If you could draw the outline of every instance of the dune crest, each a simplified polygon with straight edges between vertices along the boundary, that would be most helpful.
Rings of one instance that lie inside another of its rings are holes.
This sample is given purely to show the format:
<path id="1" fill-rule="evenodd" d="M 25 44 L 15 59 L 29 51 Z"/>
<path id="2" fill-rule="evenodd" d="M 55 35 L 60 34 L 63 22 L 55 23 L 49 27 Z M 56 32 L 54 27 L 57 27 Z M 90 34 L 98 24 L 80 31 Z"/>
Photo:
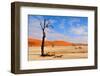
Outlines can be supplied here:
<path id="1" fill-rule="evenodd" d="M 45 46 L 68 46 L 72 45 L 72 43 L 63 41 L 61 40 L 52 41 L 46 40 L 45 42 Z M 28 38 L 28 45 L 31 46 L 41 46 L 41 43 L 42 41 L 38 39 Z"/>

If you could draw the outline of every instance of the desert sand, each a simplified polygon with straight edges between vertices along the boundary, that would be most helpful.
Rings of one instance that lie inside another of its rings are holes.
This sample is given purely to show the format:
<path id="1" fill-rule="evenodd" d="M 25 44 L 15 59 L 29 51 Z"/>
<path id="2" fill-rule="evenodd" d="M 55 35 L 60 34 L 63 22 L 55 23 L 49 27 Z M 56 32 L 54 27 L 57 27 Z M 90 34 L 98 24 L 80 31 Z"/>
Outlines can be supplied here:
<path id="1" fill-rule="evenodd" d="M 28 60 L 51 60 L 66 59 L 77 59 L 84 58 L 88 58 L 88 52 L 87 48 L 88 50 L 87 45 L 82 45 L 84 46 L 80 45 L 82 46 L 77 45 L 79 46 L 75 46 L 69 45 L 71 46 L 53 46 L 55 47 L 49 46 L 45 46 L 44 51 L 46 55 L 46 53 L 55 54 L 52 56 L 43 56 L 45 57 L 41 56 L 41 47 L 37 46 L 29 46 L 28 53 Z"/>

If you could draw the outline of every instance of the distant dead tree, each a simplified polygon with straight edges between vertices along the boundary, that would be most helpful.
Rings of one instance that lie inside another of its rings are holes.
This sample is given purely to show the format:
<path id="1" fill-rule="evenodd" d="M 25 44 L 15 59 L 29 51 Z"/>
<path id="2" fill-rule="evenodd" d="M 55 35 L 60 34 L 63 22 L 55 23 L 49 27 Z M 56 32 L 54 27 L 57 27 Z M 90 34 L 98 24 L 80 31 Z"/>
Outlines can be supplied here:
<path id="1" fill-rule="evenodd" d="M 49 27 L 53 28 L 53 25 L 52 27 L 51 23 L 49 19 L 43 19 L 43 21 L 40 20 L 40 24 L 42 31 L 43 36 L 42 37 L 41 52 L 41 56 L 45 56 L 44 51 L 44 47 L 46 35 L 46 28 L 50 28 Z"/>

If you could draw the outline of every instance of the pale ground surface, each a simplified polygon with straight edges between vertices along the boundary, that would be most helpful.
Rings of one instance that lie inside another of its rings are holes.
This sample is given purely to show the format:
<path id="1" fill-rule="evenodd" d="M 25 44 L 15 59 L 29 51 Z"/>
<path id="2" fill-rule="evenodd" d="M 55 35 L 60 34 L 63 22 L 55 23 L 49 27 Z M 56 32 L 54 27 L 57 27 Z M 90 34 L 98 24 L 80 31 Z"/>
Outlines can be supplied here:
<path id="1" fill-rule="evenodd" d="M 88 57 L 87 48 L 88 50 L 87 46 L 80 46 L 83 48 L 79 48 L 79 46 L 57 46 L 53 47 L 47 46 L 49 47 L 45 47 L 45 53 L 49 53 L 47 52 L 55 54 L 54 56 L 47 56 L 43 57 L 39 55 L 41 55 L 41 48 L 39 47 L 29 47 L 28 58 L 28 60 L 50 60 L 57 59 L 55 60 L 60 59 L 73 59 L 86 58 Z"/>

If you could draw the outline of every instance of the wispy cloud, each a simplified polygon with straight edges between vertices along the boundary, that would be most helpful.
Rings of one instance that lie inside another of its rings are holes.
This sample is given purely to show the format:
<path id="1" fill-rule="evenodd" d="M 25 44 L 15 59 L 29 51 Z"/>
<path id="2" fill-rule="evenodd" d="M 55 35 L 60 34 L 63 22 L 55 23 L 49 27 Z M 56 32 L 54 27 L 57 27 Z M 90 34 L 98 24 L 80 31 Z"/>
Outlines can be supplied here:
<path id="1" fill-rule="evenodd" d="M 85 26 L 80 25 L 82 26 L 78 26 L 76 27 L 74 26 L 70 28 L 70 32 L 77 35 L 87 35 L 88 34 L 87 29 L 87 27 Z"/>
<path id="2" fill-rule="evenodd" d="M 65 17 L 67 18 L 64 17 L 64 18 L 59 17 L 60 20 L 59 21 L 57 17 L 57 20 L 55 16 L 49 19 L 51 23 L 51 25 L 54 24 L 52 25 L 56 27 L 53 29 L 49 28 L 45 29 L 46 33 L 46 39 L 49 40 L 62 40 L 75 43 L 87 43 L 88 41 L 87 42 L 88 38 L 88 26 L 83 24 L 85 23 L 83 22 L 81 22 L 80 18 L 73 18 L 67 17 L 69 18 Z M 29 17 L 29 23 L 28 21 L 29 25 L 28 23 L 29 37 L 30 37 L 38 39 L 41 39 L 43 34 L 42 33 L 41 27 L 40 25 L 40 21 L 42 21 L 43 23 L 44 16 L 33 16 L 35 15 Z M 48 16 L 47 18 L 49 18 Z M 62 32 L 63 30 L 63 34 Z"/>

